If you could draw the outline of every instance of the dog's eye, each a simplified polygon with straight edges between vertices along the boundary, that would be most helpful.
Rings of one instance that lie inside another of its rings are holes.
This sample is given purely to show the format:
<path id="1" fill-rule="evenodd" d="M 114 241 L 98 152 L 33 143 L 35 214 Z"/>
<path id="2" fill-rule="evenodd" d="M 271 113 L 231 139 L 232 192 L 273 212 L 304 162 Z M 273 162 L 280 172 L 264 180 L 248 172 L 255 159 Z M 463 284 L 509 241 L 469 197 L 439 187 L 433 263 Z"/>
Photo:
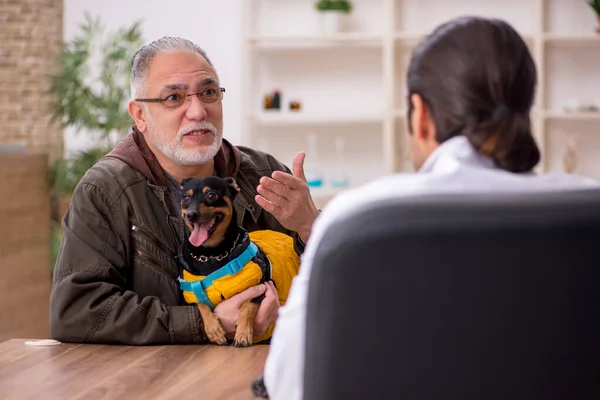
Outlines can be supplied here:
<path id="1" fill-rule="evenodd" d="M 183 196 L 182 197 L 182 202 L 186 203 L 190 201 L 190 197 L 189 195 L 185 195 Z"/>
<path id="2" fill-rule="evenodd" d="M 210 202 L 217 200 L 218 196 L 215 192 L 208 192 L 206 195 L 206 200 Z"/>

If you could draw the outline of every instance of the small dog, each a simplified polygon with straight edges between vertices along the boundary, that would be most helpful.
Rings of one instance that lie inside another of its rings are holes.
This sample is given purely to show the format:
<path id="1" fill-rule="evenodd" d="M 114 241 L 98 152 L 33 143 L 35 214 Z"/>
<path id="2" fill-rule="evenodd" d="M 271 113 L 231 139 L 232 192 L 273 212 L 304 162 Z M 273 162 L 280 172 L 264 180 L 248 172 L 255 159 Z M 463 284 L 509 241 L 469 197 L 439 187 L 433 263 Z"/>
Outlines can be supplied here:
<path id="1" fill-rule="evenodd" d="M 272 280 L 277 288 L 280 304 L 284 304 L 293 278 L 298 272 L 300 260 L 294 248 L 292 238 L 282 233 L 269 230 L 254 231 L 249 233 L 237 224 L 237 216 L 233 202 L 240 189 L 233 178 L 221 178 L 212 176 L 205 178 L 187 178 L 182 181 L 181 215 L 187 228 L 184 242 L 179 251 L 179 258 L 181 266 L 180 285 L 187 303 L 196 304 L 202 317 L 206 335 L 211 342 L 220 345 L 227 344 L 227 339 L 223 328 L 213 312 L 214 307 L 223 300 L 231 297 L 249 287 Z M 233 342 L 234 347 L 246 347 L 270 338 L 273 326 L 263 335 L 255 338 L 253 333 L 254 320 L 261 302 L 264 298 L 264 294 L 242 304 Z"/>

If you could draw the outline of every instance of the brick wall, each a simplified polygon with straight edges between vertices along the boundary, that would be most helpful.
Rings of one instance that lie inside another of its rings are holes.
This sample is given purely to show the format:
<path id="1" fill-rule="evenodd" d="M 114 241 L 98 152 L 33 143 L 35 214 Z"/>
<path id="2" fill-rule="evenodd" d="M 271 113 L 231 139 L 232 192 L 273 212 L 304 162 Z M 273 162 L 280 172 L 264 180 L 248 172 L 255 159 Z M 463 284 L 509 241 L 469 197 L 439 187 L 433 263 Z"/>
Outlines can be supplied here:
<path id="1" fill-rule="evenodd" d="M 47 151 L 53 154 L 61 154 L 63 146 L 63 132 L 58 126 L 49 127 L 48 98 L 43 93 L 47 88 L 47 74 L 52 71 L 55 57 L 60 51 L 63 32 L 63 0 L 0 0 L 0 144 L 25 144 L 34 151 Z"/>

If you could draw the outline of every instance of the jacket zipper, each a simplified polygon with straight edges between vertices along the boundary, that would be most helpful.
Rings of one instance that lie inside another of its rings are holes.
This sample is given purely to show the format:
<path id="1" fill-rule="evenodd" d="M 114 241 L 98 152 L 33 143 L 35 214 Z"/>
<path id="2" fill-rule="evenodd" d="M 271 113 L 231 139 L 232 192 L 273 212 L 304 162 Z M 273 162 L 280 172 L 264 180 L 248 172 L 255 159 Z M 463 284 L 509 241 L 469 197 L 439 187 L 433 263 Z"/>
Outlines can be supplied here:
<path id="1" fill-rule="evenodd" d="M 163 273 L 165 273 L 170 277 L 175 279 L 177 277 L 175 273 L 167 268 L 163 267 L 160 262 L 160 261 L 151 255 L 142 251 L 138 249 L 135 249 L 135 253 L 147 264 L 152 267 Z"/>
<path id="2" fill-rule="evenodd" d="M 181 230 L 182 232 L 178 232 L 177 233 L 170 220 L 170 210 L 168 206 L 164 196 L 165 192 L 164 188 L 153 184 L 148 180 L 148 186 L 152 188 L 152 190 L 162 204 L 167 216 L 166 217 L 166 222 L 172 234 L 176 241 L 178 240 L 181 241 L 183 237 L 183 229 Z M 175 260 L 177 259 L 177 254 L 170 253 Z"/>
<path id="3" fill-rule="evenodd" d="M 153 244 L 162 250 L 166 253 L 172 258 L 173 258 L 175 257 L 175 253 L 169 248 L 153 236 L 146 231 L 142 229 L 136 225 L 132 225 L 131 230 L 132 228 L 132 231 L 144 237 L 145 239 Z"/>

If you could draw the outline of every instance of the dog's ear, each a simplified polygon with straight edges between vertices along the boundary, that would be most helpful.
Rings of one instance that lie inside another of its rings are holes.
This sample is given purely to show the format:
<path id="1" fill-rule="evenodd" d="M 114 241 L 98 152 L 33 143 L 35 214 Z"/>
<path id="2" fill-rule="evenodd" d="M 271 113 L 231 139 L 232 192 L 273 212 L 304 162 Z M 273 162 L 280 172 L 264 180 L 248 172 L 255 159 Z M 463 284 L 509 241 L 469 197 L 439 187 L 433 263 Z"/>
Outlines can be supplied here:
<path id="1" fill-rule="evenodd" d="M 240 191 L 240 188 L 237 183 L 233 178 L 229 177 L 228 177 L 224 179 L 231 193 L 233 199 Z"/>
<path id="2" fill-rule="evenodd" d="M 188 182 L 194 178 L 185 178 L 181 181 L 180 185 L 180 189 L 183 189 L 184 185 Z"/>

